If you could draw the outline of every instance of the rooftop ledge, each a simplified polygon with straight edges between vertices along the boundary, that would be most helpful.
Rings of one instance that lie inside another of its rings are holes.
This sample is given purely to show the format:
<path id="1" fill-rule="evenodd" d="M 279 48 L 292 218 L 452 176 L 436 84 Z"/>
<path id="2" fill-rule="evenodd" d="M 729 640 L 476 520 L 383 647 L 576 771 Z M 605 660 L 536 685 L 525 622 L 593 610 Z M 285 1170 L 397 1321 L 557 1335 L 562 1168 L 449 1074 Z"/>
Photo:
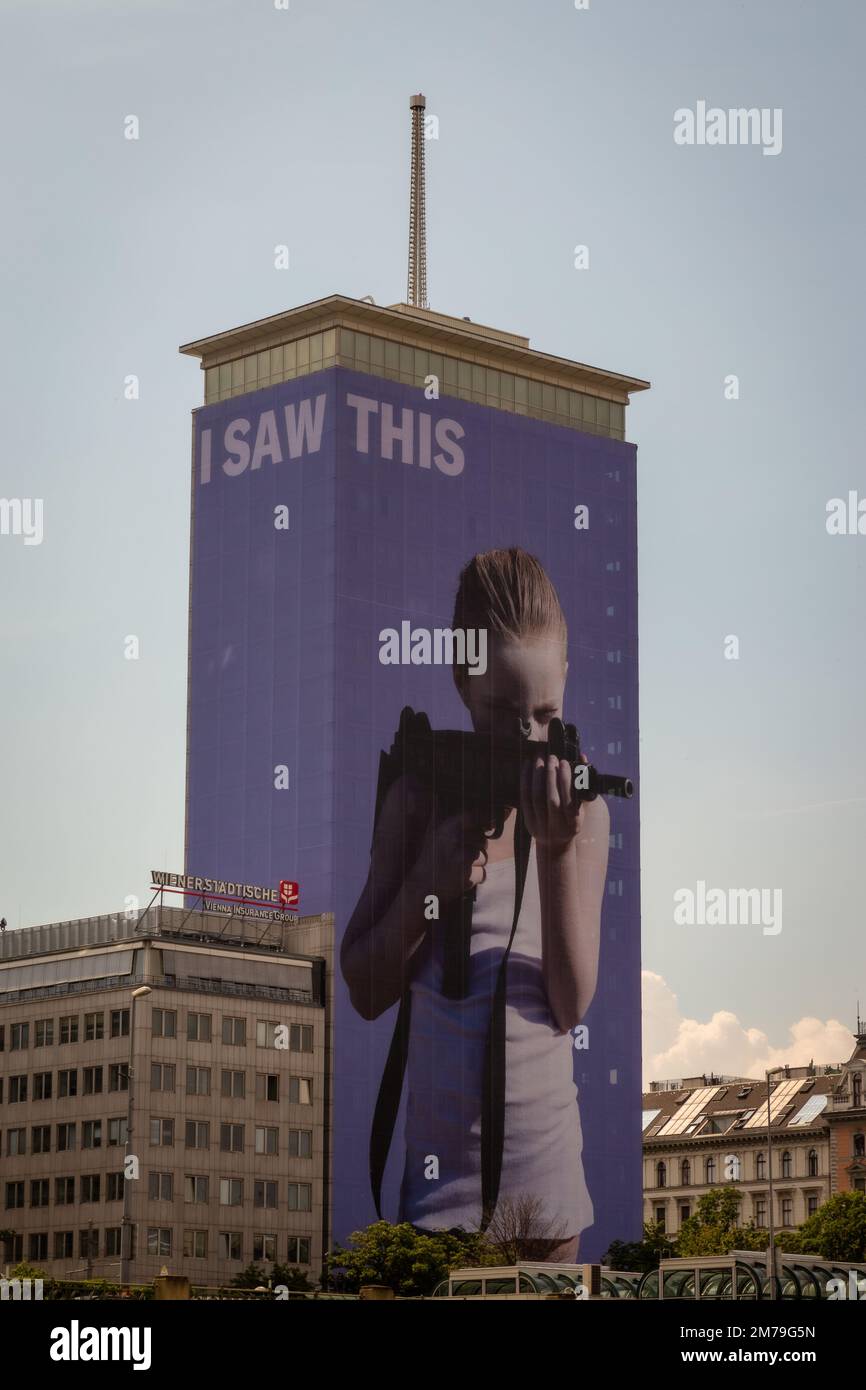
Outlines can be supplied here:
<path id="1" fill-rule="evenodd" d="M 650 382 L 531 349 L 526 336 L 506 332 L 454 316 L 401 303 L 387 307 L 337 294 L 185 344 L 178 349 L 182 354 L 199 358 L 204 368 L 338 324 L 374 334 L 410 336 L 429 349 L 485 358 L 507 370 L 523 371 L 530 375 L 552 374 L 579 384 L 594 384 L 626 395 L 650 388 Z"/>

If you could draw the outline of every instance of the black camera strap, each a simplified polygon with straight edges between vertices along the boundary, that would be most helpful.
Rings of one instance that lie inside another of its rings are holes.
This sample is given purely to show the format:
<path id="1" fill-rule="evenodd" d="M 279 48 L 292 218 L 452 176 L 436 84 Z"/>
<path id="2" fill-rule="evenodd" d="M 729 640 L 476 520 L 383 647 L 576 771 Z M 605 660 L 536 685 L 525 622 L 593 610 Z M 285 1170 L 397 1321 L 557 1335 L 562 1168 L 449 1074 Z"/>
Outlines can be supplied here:
<path id="1" fill-rule="evenodd" d="M 518 925 L 531 847 L 531 837 L 518 810 L 514 835 L 515 899 L 510 935 L 497 972 L 483 1061 L 481 1116 L 481 1232 L 485 1231 L 493 1217 L 498 1199 L 503 1159 L 505 1110 L 507 969 Z M 398 1116 L 409 1051 L 411 1007 L 411 986 L 407 985 L 400 1000 L 397 1018 L 374 1109 L 369 1152 L 371 1185 L 377 1216 L 382 1220 L 381 1197 L 385 1169 Z M 474 893 L 464 895 L 457 907 L 464 920 L 465 939 L 469 937 L 467 912 L 470 919 Z"/>

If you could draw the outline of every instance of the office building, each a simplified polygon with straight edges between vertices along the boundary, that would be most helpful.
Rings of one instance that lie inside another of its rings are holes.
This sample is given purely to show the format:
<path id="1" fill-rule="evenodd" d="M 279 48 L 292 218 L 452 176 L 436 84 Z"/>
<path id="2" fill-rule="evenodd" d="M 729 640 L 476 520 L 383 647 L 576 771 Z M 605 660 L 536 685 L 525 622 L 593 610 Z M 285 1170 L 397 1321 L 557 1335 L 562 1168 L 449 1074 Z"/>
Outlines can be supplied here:
<path id="1" fill-rule="evenodd" d="M 103 916 L 8 932 L 0 938 L 0 1139 L 3 1167 L 2 1194 L 7 1265 L 26 1260 L 52 1276 L 148 1282 L 164 1268 L 208 1287 L 226 1285 L 250 1262 L 298 1266 L 316 1281 L 329 1240 L 329 1189 L 332 921 L 325 917 L 265 922 L 155 903 L 144 912 Z"/>

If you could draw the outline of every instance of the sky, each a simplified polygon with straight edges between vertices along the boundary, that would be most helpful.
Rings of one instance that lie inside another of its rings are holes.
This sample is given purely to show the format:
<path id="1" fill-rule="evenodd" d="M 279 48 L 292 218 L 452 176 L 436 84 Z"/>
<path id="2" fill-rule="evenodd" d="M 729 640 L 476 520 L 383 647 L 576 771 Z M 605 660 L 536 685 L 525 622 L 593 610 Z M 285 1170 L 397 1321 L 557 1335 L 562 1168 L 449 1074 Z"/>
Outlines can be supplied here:
<path id="1" fill-rule="evenodd" d="M 627 437 L 638 444 L 643 947 L 647 1079 L 714 1071 L 755 1075 L 768 1064 L 839 1061 L 849 1053 L 858 997 L 866 1014 L 862 908 L 852 889 L 866 834 L 863 710 L 866 534 L 828 535 L 827 502 L 866 492 L 861 440 L 863 182 L 860 83 L 866 12 L 858 0 L 726 0 L 478 1 L 350 0 L 87 0 L 3 0 L 2 159 L 3 432 L 0 497 L 43 499 L 42 544 L 0 534 L 3 746 L 0 776 L 0 910 L 11 928 L 116 910 L 146 893 L 150 869 L 182 866 L 189 528 L 189 412 L 204 398 L 198 362 L 177 355 L 177 345 L 336 292 L 389 304 L 405 298 L 410 93 L 423 90 L 440 127 L 427 146 L 430 307 L 530 336 L 532 347 L 652 381 L 627 410 Z M 760 887 L 782 894 L 781 928 L 678 924 L 673 894 L 701 883 L 723 889 Z M 774 144 L 677 144 L 677 113 L 699 107 L 775 111 Z M 289 269 L 275 269 L 274 246 L 289 246 Z M 575 268 L 577 245 L 589 247 L 589 267 Z M 127 377 L 138 377 L 139 399 L 126 399 Z"/>

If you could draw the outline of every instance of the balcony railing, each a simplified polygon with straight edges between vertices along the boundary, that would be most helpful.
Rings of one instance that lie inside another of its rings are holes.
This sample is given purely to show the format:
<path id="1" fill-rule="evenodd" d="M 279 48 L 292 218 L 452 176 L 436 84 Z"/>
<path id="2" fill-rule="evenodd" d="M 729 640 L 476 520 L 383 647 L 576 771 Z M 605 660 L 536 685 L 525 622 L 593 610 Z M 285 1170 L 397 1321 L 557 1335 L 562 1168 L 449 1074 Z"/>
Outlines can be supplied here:
<path id="1" fill-rule="evenodd" d="M 139 973 L 88 980 L 63 982 L 20 990 L 10 990 L 0 995 L 0 1004 L 19 1003 L 48 998 L 91 994 L 113 989 L 130 990 L 143 984 L 191 992 L 293 1003 L 311 1006 L 322 1005 L 315 997 L 313 991 L 222 980 L 213 980 L 197 977 L 179 977 L 175 976 L 147 977 Z"/>

